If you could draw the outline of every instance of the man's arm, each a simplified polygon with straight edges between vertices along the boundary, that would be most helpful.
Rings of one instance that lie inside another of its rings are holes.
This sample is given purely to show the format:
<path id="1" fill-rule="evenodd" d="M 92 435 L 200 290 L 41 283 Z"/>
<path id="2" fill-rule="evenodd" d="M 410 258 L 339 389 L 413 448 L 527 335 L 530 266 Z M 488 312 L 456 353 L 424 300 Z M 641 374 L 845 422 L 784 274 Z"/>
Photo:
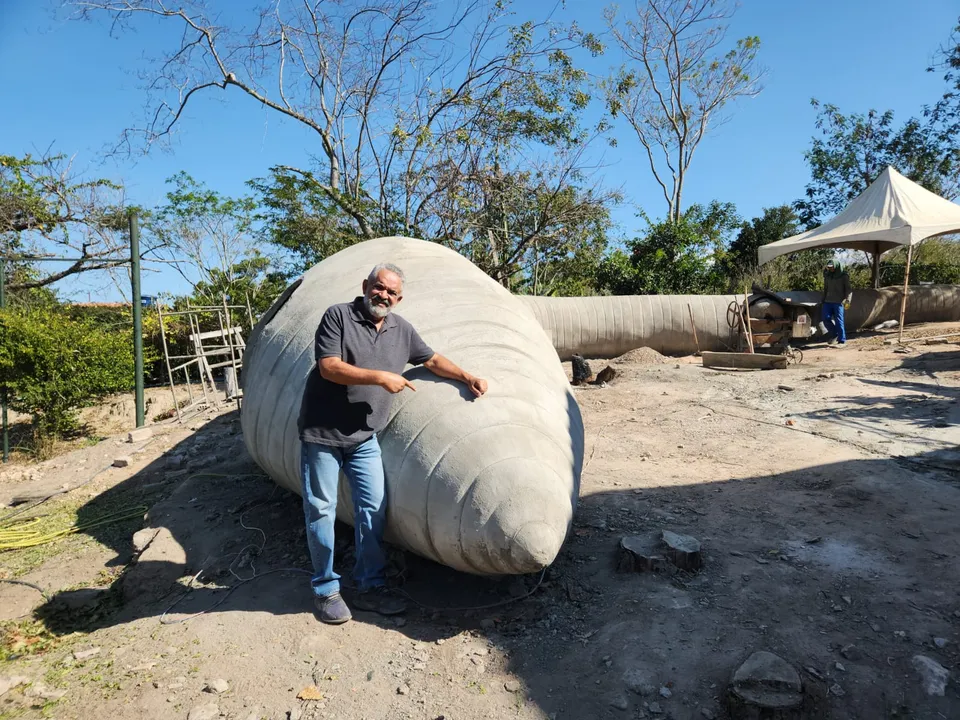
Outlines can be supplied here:
<path id="1" fill-rule="evenodd" d="M 378 385 L 392 393 L 397 393 L 408 387 L 412 390 L 417 390 L 408 380 L 401 375 L 383 371 L 365 369 L 357 367 L 345 362 L 340 357 L 322 357 L 318 362 L 318 367 L 321 377 L 331 382 L 343 385 Z"/>
<path id="2" fill-rule="evenodd" d="M 477 398 L 487 392 L 487 382 L 468 373 L 451 361 L 438 353 L 435 353 L 422 365 L 437 376 L 462 382 L 466 385 Z"/>

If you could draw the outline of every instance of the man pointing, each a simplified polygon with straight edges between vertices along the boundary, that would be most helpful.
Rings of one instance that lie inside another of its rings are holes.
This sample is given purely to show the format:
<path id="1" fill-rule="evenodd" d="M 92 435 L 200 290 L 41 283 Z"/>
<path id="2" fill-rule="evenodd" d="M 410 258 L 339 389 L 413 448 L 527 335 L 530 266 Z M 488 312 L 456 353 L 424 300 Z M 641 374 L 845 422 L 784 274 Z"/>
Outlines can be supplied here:
<path id="1" fill-rule="evenodd" d="M 429 348 L 409 322 L 391 312 L 402 301 L 404 274 L 397 266 L 387 263 L 377 265 L 362 283 L 363 295 L 348 303 L 334 305 L 327 309 L 315 334 L 315 364 L 308 377 L 302 400 L 298 424 L 301 443 L 301 469 L 307 540 L 314 570 L 312 585 L 316 610 L 320 621 L 336 624 L 346 622 L 353 616 L 340 594 L 339 577 L 333 570 L 334 529 L 339 475 L 342 470 L 349 481 L 354 507 L 356 561 L 353 578 L 358 592 L 352 603 L 355 608 L 390 615 L 405 612 L 405 602 L 387 591 L 385 581 L 385 557 L 382 545 L 386 512 L 383 464 L 376 433 L 383 429 L 389 416 L 393 394 L 416 387 L 400 374 L 407 364 L 422 365 L 438 376 L 463 382 L 477 398 L 486 392 L 487 384 Z"/>

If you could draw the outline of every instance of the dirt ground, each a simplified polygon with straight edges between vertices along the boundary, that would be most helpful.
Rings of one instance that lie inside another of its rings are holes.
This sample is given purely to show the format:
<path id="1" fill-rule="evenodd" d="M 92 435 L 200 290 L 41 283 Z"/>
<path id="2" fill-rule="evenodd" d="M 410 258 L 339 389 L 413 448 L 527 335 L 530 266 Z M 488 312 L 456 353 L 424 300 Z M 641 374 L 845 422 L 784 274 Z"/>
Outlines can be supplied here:
<path id="1" fill-rule="evenodd" d="M 362 613 L 342 627 L 323 626 L 312 617 L 300 501 L 261 476 L 244 453 L 235 405 L 197 417 L 187 424 L 159 423 L 151 439 L 131 444 L 116 436 L 35 467 L 32 475 L 3 470 L 0 503 L 50 487 L 64 492 L 19 517 L 43 516 L 46 529 L 70 522 L 94 526 L 38 548 L 0 553 L 2 575 L 41 586 L 49 599 L 28 586 L 0 583 L 4 660 L 0 669 L 0 717 L 256 719 L 439 719 L 728 718 L 725 696 L 733 671 L 755 650 L 775 652 L 801 671 L 809 718 L 958 718 L 960 706 L 956 669 L 960 650 L 960 488 L 960 345 L 920 344 L 901 354 L 879 336 L 860 336 L 843 349 L 814 348 L 786 371 L 715 371 L 702 368 L 698 358 L 665 359 L 644 352 L 614 366 L 620 375 L 608 385 L 575 388 L 588 432 L 581 495 L 573 530 L 556 563 L 542 575 L 494 580 L 465 576 L 397 551 L 390 562 L 394 578 L 418 605 L 406 617 L 393 621 Z M 695 536 L 703 543 L 705 566 L 697 573 L 617 573 L 619 538 L 664 529 Z M 933 659 L 952 673 L 943 696 L 929 694 L 912 661 L 917 654 Z M 351 564 L 351 534 L 345 531 L 337 559 L 343 569 Z M 960 330 L 959 324 L 923 328 L 927 335 Z M 132 458 L 128 468 L 107 467 L 120 454 Z M 129 519 L 96 526 L 112 514 Z"/>

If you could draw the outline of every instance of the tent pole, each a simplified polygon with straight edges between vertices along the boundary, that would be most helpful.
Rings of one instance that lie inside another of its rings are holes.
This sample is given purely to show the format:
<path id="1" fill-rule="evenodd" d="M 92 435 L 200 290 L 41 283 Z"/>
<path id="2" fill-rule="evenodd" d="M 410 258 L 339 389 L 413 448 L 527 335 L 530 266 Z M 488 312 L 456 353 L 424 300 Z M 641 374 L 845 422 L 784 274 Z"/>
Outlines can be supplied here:
<path id="1" fill-rule="evenodd" d="M 872 271 L 873 289 L 880 289 L 880 259 L 881 253 L 879 247 L 879 243 L 875 243 L 875 247 L 872 259 Z"/>
<path id="2" fill-rule="evenodd" d="M 912 245 L 909 245 L 906 266 L 903 293 L 901 305 L 898 340 L 898 344 L 902 343 L 903 331 L 907 301 L 910 268 L 912 257 Z"/>

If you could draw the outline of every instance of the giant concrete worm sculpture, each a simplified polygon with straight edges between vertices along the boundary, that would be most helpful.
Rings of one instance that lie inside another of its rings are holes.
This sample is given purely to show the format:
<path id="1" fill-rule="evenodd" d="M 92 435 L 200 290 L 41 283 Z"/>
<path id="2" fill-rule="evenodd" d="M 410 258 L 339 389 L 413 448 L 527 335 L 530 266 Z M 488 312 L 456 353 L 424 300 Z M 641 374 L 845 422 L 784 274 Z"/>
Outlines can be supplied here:
<path id="1" fill-rule="evenodd" d="M 397 311 L 410 321 L 433 349 L 489 382 L 489 393 L 476 400 L 458 383 L 442 380 L 419 368 L 404 373 L 418 388 L 395 396 L 392 417 L 380 436 L 388 489 L 388 539 L 424 556 L 457 569 L 478 574 L 521 574 L 538 570 L 552 563 L 572 523 L 583 459 L 583 424 L 563 368 L 549 340 L 527 307 L 462 256 L 437 244 L 404 238 L 382 238 L 355 245 L 327 259 L 305 273 L 300 284 L 287 290 L 255 327 L 245 352 L 242 427 L 246 445 L 253 459 L 280 485 L 300 493 L 299 442 L 296 421 L 305 379 L 313 362 L 313 334 L 327 306 L 360 295 L 360 284 L 377 262 L 395 262 L 406 274 L 404 298 Z M 337 516 L 352 523 L 352 508 L 346 483 L 341 483 Z"/>
<path id="2" fill-rule="evenodd" d="M 313 334 L 327 306 L 359 295 L 361 281 L 375 264 L 390 260 L 406 271 L 405 299 L 398 309 L 434 349 L 490 382 L 490 393 L 472 401 L 464 389 L 416 368 L 405 373 L 419 388 L 396 396 L 391 420 L 381 436 L 389 499 L 388 538 L 417 553 L 457 569 L 479 574 L 516 574 L 536 571 L 553 561 L 569 529 L 577 499 L 583 456 L 583 425 L 560 361 L 578 352 L 589 357 L 611 357 L 645 345 L 666 354 L 692 353 L 691 310 L 701 349 L 727 350 L 735 343 L 725 315 L 733 296 L 655 296 L 556 298 L 516 298 L 457 253 L 436 244 L 404 238 L 382 238 L 355 245 L 319 263 L 282 294 L 253 330 L 244 357 L 242 431 L 250 455 L 278 484 L 300 493 L 299 444 L 296 422 L 304 381 L 313 362 Z M 909 322 L 960 320 L 960 288 L 953 286 L 911 287 L 907 318 Z M 847 327 L 863 327 L 899 317 L 900 289 L 856 290 Z M 341 483 L 338 517 L 353 522 L 347 486 Z M 819 293 L 794 293 L 802 299 L 819 301 Z"/>

